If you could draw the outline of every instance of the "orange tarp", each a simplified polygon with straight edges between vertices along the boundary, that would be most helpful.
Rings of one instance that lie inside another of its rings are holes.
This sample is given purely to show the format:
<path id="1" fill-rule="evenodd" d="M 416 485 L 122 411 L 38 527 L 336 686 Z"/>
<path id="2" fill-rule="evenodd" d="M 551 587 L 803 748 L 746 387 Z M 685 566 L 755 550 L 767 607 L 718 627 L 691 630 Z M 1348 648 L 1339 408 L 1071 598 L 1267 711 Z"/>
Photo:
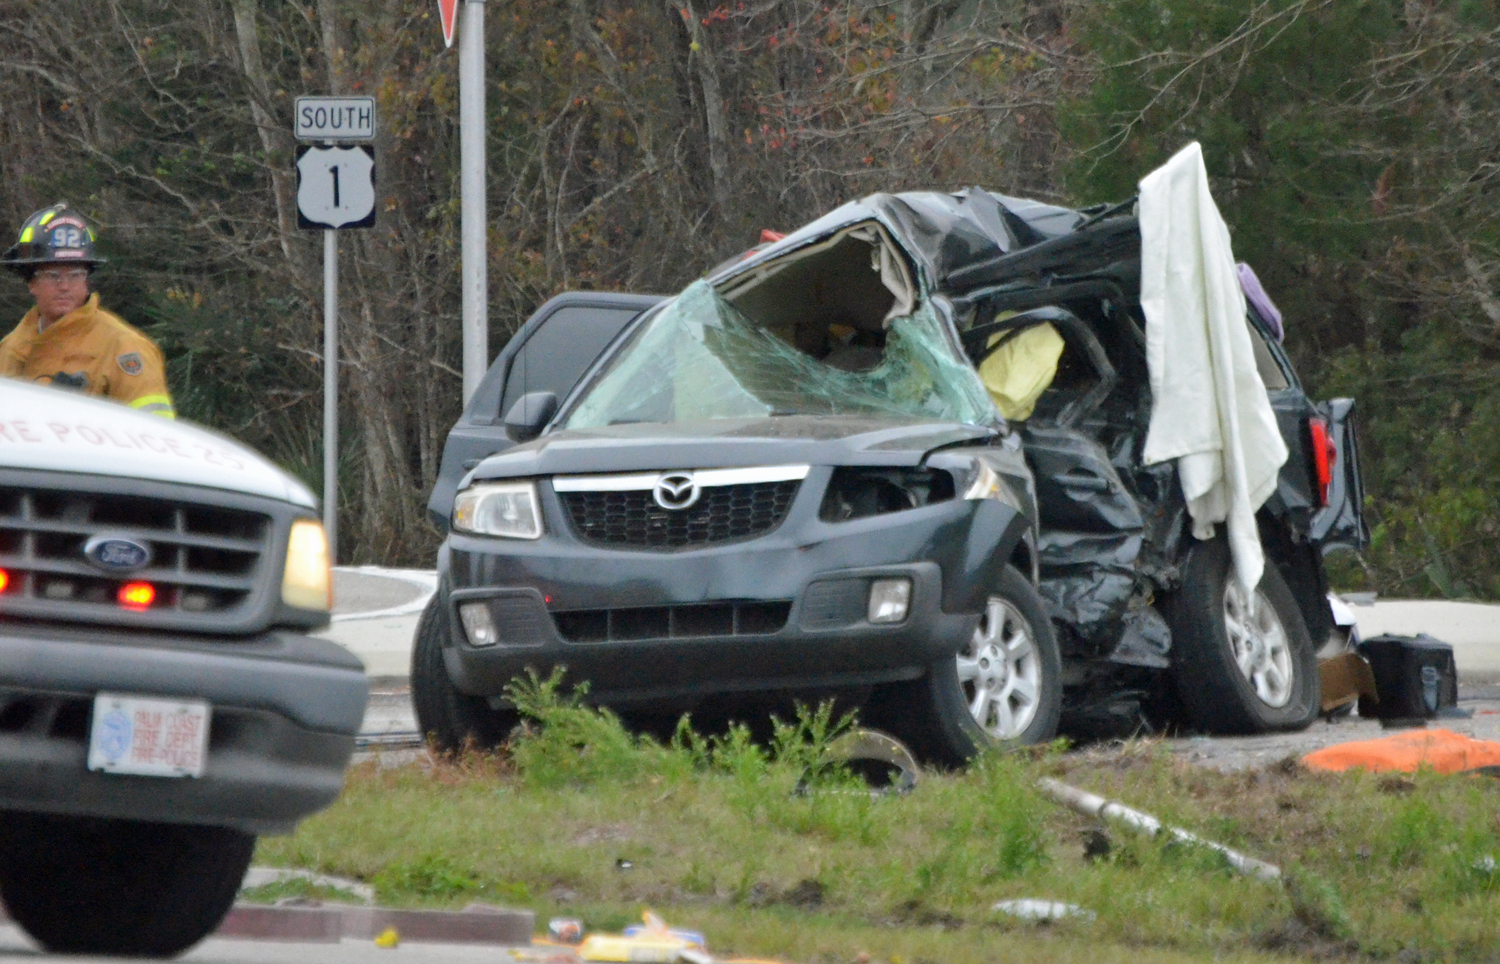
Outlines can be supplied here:
<path id="1" fill-rule="evenodd" d="M 1370 771 L 1391 771 L 1414 772 L 1420 768 L 1428 768 L 1441 773 L 1453 773 L 1485 767 L 1500 767 L 1500 742 L 1478 740 L 1443 729 L 1405 731 L 1377 740 L 1339 744 L 1308 754 L 1302 758 L 1305 765 L 1315 769 L 1339 771 L 1360 767 Z"/>

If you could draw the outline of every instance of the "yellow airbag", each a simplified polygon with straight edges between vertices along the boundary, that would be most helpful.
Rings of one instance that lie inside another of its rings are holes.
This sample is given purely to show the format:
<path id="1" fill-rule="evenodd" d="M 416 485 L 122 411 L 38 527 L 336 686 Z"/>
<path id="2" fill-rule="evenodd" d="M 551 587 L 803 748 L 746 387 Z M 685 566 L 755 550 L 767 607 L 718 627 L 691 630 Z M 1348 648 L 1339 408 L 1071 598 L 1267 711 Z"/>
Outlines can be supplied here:
<path id="1" fill-rule="evenodd" d="M 1042 324 L 1025 330 L 985 357 L 978 369 L 981 378 L 997 408 L 1007 420 L 1021 421 L 1030 417 L 1040 396 L 1052 384 L 1065 343 L 1052 324 Z M 1005 333 L 996 333 L 987 343 L 992 346 L 1003 337 Z"/>

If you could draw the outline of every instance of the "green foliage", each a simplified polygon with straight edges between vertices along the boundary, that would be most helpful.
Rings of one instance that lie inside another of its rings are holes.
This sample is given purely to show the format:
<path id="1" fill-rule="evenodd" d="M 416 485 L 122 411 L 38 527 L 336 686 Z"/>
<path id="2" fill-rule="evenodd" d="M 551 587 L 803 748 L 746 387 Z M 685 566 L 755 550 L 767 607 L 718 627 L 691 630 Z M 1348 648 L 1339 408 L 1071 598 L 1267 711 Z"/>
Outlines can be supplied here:
<path id="1" fill-rule="evenodd" d="M 686 760 L 647 737 L 628 733 L 612 710 L 585 705 L 587 682 L 567 692 L 563 691 L 564 668 L 558 666 L 546 680 L 531 671 L 526 679 L 517 678 L 505 690 L 517 709 L 537 724 L 522 731 L 509 747 L 516 769 L 528 783 L 548 787 L 614 782 L 635 782 L 654 776 L 682 776 Z"/>
<path id="2" fill-rule="evenodd" d="M 472 895 L 481 889 L 480 881 L 450 856 L 438 853 L 427 853 L 411 861 L 398 862 L 388 865 L 372 878 L 378 896 L 385 900 L 407 898 L 451 900 Z"/>
<path id="3" fill-rule="evenodd" d="M 374 883 L 384 904 L 458 907 L 478 899 L 530 908 L 539 916 L 580 916 L 591 930 L 619 929 L 651 906 L 674 924 L 706 930 L 716 955 L 840 961 L 863 949 L 877 958 L 992 964 L 1028 946 L 1033 927 L 990 912 L 996 901 L 1029 897 L 1066 901 L 1097 913 L 1096 921 L 1058 921 L 1030 956 L 1061 960 L 1241 960 L 1263 948 L 1292 957 L 1337 953 L 1385 961 L 1406 950 L 1425 959 L 1480 963 L 1500 953 L 1500 890 L 1492 861 L 1500 859 L 1492 780 L 1464 775 L 1317 774 L 1280 768 L 1224 775 L 1136 748 L 1066 756 L 994 755 L 959 773 L 924 772 L 913 793 L 874 798 L 837 787 L 797 794 L 795 766 L 728 734 L 688 738 L 682 731 L 670 753 L 702 752 L 678 777 L 541 784 L 519 770 L 439 761 L 404 767 L 357 766 L 340 801 L 289 836 L 261 840 L 257 863 L 298 867 Z M 1084 860 L 1078 836 L 1099 825 L 1036 795 L 1035 781 L 1047 774 L 1284 867 L 1285 887 L 1237 874 L 1207 848 L 1175 845 L 1108 823 L 1109 853 L 1101 859 Z M 832 945 L 802 940 L 831 928 L 841 935 Z"/>
<path id="4" fill-rule="evenodd" d="M 1355 933 L 1344 902 L 1337 888 L 1325 878 L 1307 868 L 1287 868 L 1284 883 L 1291 902 L 1294 916 L 1318 935 L 1335 940 L 1348 940 Z"/>
<path id="5" fill-rule="evenodd" d="M 1500 99 L 1493 85 L 1474 83 L 1474 72 L 1493 60 L 1500 16 L 1491 5 L 1281 0 L 1249 5 L 1228 0 L 1109 0 L 1081 8 L 1075 24 L 1089 75 L 1059 110 L 1059 124 L 1071 151 L 1064 181 L 1079 201 L 1127 197 L 1140 177 L 1190 140 L 1201 141 L 1217 203 L 1232 229 L 1236 255 L 1252 264 L 1286 315 L 1287 345 L 1309 389 L 1318 396 L 1350 395 L 1356 400 L 1374 544 L 1361 565 L 1336 569 L 1345 588 L 1372 588 L 1389 594 L 1500 597 L 1500 485 L 1497 339 L 1500 238 L 1484 140 L 1474 132 L 1500 124 Z"/>

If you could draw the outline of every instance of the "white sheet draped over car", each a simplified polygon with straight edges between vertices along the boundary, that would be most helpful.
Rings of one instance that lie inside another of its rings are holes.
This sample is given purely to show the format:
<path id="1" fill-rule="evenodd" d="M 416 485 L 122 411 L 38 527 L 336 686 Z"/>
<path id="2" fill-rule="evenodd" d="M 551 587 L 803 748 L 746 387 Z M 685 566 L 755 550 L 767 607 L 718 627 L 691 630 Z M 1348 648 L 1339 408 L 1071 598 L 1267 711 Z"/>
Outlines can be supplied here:
<path id="1" fill-rule="evenodd" d="M 1153 409 L 1143 456 L 1148 465 L 1175 459 L 1196 538 L 1211 539 L 1216 523 L 1225 522 L 1237 579 L 1249 592 L 1258 584 L 1265 565 L 1254 514 L 1276 488 L 1278 472 L 1288 455 L 1254 357 L 1245 304 L 1232 255 L 1229 232 L 1211 195 L 1200 144 L 1193 142 L 1139 182 L 1139 221 L 1142 238 L 1141 301 L 1146 319 L 1147 360 L 1153 397 Z"/>

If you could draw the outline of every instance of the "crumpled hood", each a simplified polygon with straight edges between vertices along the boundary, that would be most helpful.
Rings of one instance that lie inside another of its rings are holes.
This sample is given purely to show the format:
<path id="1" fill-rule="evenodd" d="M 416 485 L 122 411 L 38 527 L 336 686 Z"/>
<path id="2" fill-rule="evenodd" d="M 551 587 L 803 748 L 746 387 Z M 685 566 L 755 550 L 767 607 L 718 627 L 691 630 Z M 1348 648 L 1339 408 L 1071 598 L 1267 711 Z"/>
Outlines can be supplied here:
<path id="1" fill-rule="evenodd" d="M 192 424 L 140 413 L 124 405 L 38 385 L 0 378 L 0 468 L 78 473 L 202 486 L 272 498 L 315 509 L 316 502 L 307 488 L 248 447 Z"/>
<path id="2" fill-rule="evenodd" d="M 994 437 L 995 430 L 960 423 L 849 417 L 789 416 L 772 418 L 665 424 L 641 424 L 554 433 L 487 458 L 472 473 L 473 480 L 574 474 L 795 464 L 912 466 L 935 448 Z"/>
<path id="3" fill-rule="evenodd" d="M 916 262 L 924 290 L 954 296 L 972 285 L 953 284 L 951 280 L 994 259 L 1064 237 L 1086 220 L 1081 212 L 1028 199 L 996 194 L 975 187 L 952 193 L 923 191 L 894 194 L 878 193 L 845 204 L 741 260 L 723 265 L 708 277 L 715 285 L 824 238 L 847 226 L 873 220 L 887 227 Z"/>

